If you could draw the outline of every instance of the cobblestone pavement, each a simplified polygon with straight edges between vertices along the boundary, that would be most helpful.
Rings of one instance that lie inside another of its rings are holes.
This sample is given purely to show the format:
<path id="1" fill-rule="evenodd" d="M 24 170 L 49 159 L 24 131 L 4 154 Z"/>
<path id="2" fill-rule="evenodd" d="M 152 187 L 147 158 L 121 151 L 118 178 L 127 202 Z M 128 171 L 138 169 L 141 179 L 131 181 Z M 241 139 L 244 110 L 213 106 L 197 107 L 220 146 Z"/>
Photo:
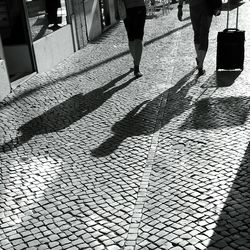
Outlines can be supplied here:
<path id="1" fill-rule="evenodd" d="M 184 12 L 185 21 L 179 22 L 176 17 L 176 8 L 166 15 L 147 20 L 145 32 L 145 46 L 142 65 L 143 77 L 135 80 L 130 70 L 131 59 L 128 53 L 125 31 L 122 23 L 108 31 L 103 37 L 67 59 L 49 72 L 38 74 L 15 90 L 0 106 L 0 119 L 1 201 L 0 205 L 1 239 L 1 249 L 27 250 L 58 249 L 105 249 L 109 250 L 126 249 L 217 250 L 250 250 L 250 174 L 249 117 L 250 103 L 249 58 L 250 4 L 248 0 L 240 8 L 240 28 L 246 30 L 245 67 L 243 72 L 215 72 L 216 34 L 225 27 L 226 12 L 213 20 L 210 37 L 210 47 L 205 64 L 206 74 L 198 79 L 195 66 L 192 32 L 187 6 Z"/>

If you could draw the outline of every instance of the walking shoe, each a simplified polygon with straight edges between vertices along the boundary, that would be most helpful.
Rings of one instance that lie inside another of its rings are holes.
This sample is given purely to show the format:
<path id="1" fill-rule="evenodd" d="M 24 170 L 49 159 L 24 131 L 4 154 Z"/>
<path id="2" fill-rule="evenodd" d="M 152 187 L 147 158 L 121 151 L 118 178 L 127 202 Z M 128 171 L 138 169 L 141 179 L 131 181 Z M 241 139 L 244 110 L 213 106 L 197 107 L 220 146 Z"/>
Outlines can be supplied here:
<path id="1" fill-rule="evenodd" d="M 139 70 L 138 72 L 134 72 L 135 77 L 138 78 L 143 76 L 143 75 Z"/>
<path id="2" fill-rule="evenodd" d="M 205 70 L 203 68 L 199 68 L 198 71 L 198 76 L 201 76 L 205 74 Z"/>
<path id="3" fill-rule="evenodd" d="M 134 74 L 136 78 L 142 77 L 143 74 L 140 72 L 139 67 L 140 66 L 134 66 Z"/>

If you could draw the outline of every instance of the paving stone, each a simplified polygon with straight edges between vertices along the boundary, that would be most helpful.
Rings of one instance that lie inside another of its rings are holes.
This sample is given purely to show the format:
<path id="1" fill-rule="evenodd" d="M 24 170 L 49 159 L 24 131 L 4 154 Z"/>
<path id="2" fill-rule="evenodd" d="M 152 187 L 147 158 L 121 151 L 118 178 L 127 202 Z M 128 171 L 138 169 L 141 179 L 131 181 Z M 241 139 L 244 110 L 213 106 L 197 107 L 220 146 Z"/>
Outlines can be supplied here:
<path id="1" fill-rule="evenodd" d="M 22 243 L 13 247 L 15 248 L 13 249 L 18 250 L 27 249 L 28 246 L 26 244 Z"/>
<path id="2" fill-rule="evenodd" d="M 62 246 L 67 244 L 71 242 L 66 238 L 59 240 L 59 242 Z"/>
<path id="3" fill-rule="evenodd" d="M 33 241 L 29 241 L 28 244 L 29 247 L 34 247 L 39 245 L 39 241 L 37 240 L 31 240 Z"/>
<path id="4" fill-rule="evenodd" d="M 57 235 L 50 235 L 49 238 L 50 241 L 53 242 L 57 241 L 61 238 Z"/>
<path id="5" fill-rule="evenodd" d="M 195 250 L 195 247 L 190 245 L 188 245 L 184 247 L 184 250 Z"/>
<path id="6" fill-rule="evenodd" d="M 61 250 L 63 248 L 61 246 L 57 246 L 50 249 L 57 250 Z"/>
<path id="7" fill-rule="evenodd" d="M 48 249 L 48 246 L 46 245 L 40 245 L 38 248 L 38 250 L 43 250 Z"/>
<path id="8" fill-rule="evenodd" d="M 50 248 L 51 248 L 55 247 L 59 245 L 59 242 L 57 241 L 51 241 L 53 242 L 49 242 L 49 244 Z"/>
<path id="9" fill-rule="evenodd" d="M 121 248 L 118 246 L 112 245 L 114 246 L 108 246 L 107 249 L 110 250 L 119 250 Z"/>

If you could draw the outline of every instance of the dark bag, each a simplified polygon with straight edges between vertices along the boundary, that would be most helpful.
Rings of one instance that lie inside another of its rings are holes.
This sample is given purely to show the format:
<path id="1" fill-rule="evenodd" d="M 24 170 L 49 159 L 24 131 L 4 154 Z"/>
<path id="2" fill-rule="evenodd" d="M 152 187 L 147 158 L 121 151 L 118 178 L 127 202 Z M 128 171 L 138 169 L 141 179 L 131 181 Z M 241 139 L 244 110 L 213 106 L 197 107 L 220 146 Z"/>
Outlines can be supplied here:
<path id="1" fill-rule="evenodd" d="M 227 24 L 227 28 L 221 32 L 218 32 L 217 41 L 217 50 L 216 69 L 224 69 L 228 70 L 239 69 L 243 70 L 244 66 L 244 51 L 245 35 L 245 31 L 242 31 L 238 29 L 238 7 L 237 9 L 236 24 L 236 28 L 230 28 L 228 27 L 229 19 L 229 7 L 228 9 Z"/>
<path id="2" fill-rule="evenodd" d="M 208 0 L 206 1 L 207 3 L 208 10 L 210 15 L 216 15 L 217 11 L 220 10 L 221 10 L 222 6 L 222 0 Z"/>

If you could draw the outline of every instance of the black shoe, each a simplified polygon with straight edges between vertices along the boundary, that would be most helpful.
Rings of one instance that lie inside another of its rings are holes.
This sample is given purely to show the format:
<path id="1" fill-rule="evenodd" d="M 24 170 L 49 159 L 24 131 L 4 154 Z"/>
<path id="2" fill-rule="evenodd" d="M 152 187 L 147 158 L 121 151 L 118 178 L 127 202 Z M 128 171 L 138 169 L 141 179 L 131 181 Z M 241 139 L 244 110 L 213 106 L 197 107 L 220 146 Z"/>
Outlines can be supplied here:
<path id="1" fill-rule="evenodd" d="M 142 77 L 142 74 L 139 69 L 139 66 L 136 66 L 135 64 L 134 69 L 134 74 L 136 78 Z"/>
<path id="2" fill-rule="evenodd" d="M 135 77 L 138 78 L 143 76 L 143 75 L 139 70 L 138 72 L 134 72 Z"/>
<path id="3" fill-rule="evenodd" d="M 201 76 L 205 74 L 205 70 L 203 68 L 199 68 L 198 71 L 198 76 Z"/>
<path id="4" fill-rule="evenodd" d="M 55 31 L 61 28 L 59 25 L 55 24 L 52 26 L 48 27 L 48 29 L 50 29 L 54 31 Z"/>

